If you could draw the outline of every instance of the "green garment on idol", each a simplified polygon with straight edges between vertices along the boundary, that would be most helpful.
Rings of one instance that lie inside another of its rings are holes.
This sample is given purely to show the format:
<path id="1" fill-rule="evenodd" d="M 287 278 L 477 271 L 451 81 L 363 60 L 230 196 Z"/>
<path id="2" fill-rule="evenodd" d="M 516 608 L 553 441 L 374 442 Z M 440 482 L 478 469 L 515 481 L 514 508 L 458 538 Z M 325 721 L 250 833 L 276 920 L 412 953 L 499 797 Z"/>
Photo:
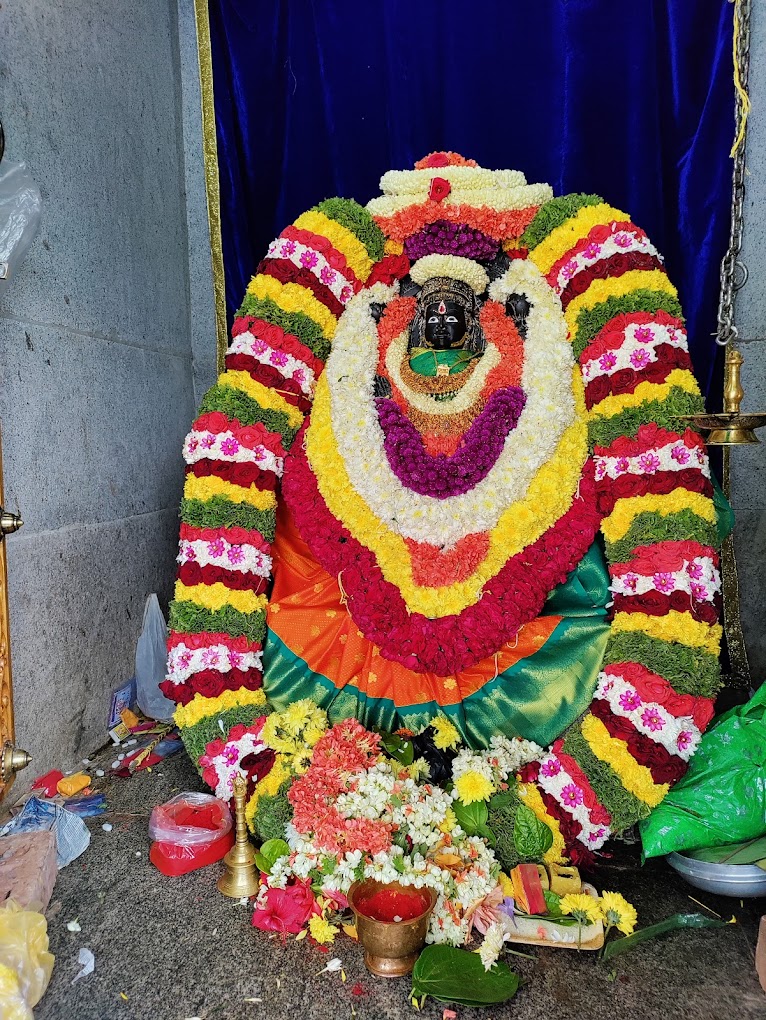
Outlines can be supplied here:
<path id="1" fill-rule="evenodd" d="M 464 371 L 467 366 L 479 356 L 476 352 L 460 349 L 439 350 L 425 347 L 415 347 L 410 350 L 409 363 L 413 371 L 420 375 L 428 377 L 435 377 L 439 366 L 448 366 L 450 375 L 454 375 Z"/>
<path id="2" fill-rule="evenodd" d="M 532 655 L 522 659 L 458 704 L 442 707 L 435 702 L 408 706 L 396 705 L 388 698 L 372 698 L 350 686 L 338 690 L 327 677 L 315 672 L 272 631 L 268 631 L 264 651 L 264 685 L 270 702 L 280 709 L 301 698 L 310 697 L 327 710 L 332 724 L 353 715 L 367 726 L 390 730 L 404 726 L 415 731 L 422 730 L 440 710 L 452 720 L 469 746 L 486 747 L 494 734 L 519 735 L 547 746 L 590 705 L 609 634 L 606 605 L 609 600 L 608 575 L 600 542 L 596 542 L 564 583 L 552 591 L 542 614 L 562 617 L 542 647 Z"/>

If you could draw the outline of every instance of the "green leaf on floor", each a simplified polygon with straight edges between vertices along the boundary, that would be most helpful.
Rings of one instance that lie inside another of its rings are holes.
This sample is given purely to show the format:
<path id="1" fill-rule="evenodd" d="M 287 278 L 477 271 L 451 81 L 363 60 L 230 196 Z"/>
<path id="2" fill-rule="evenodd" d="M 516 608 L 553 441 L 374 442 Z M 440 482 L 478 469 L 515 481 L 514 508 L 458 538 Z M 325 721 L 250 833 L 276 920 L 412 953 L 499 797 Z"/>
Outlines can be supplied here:
<path id="1" fill-rule="evenodd" d="M 683 856 L 710 863 L 738 865 L 755 864 L 761 866 L 760 862 L 766 859 L 766 834 L 747 841 L 721 846 L 684 852 Z"/>
<path id="2" fill-rule="evenodd" d="M 715 919 L 699 913 L 691 914 L 675 914 L 661 922 L 635 932 L 631 935 L 607 943 L 603 950 L 602 959 L 608 960 L 660 935 L 681 929 L 726 927 L 731 922 Z"/>
<path id="3" fill-rule="evenodd" d="M 494 1005 L 506 1001 L 514 996 L 519 986 L 519 978 L 505 963 L 498 963 L 486 972 L 478 954 L 446 945 L 428 945 L 415 964 L 412 975 L 412 998 L 422 1003 L 425 996 L 431 996 L 439 1001 L 477 1007 Z"/>

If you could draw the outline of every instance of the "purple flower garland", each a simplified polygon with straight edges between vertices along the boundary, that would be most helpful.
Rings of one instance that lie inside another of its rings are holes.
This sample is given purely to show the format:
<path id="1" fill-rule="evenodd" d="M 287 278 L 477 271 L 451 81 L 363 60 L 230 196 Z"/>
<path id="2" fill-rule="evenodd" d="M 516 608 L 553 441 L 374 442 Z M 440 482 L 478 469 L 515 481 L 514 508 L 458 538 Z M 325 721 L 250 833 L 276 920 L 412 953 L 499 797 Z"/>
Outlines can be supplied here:
<path id="1" fill-rule="evenodd" d="M 438 220 L 427 225 L 420 231 L 408 237 L 404 243 L 404 251 L 411 262 L 430 254 L 448 254 L 479 261 L 488 261 L 494 258 L 500 247 L 499 242 L 483 233 L 464 224 L 453 223 L 446 220 Z"/>
<path id="2" fill-rule="evenodd" d="M 526 395 L 520 387 L 511 386 L 493 393 L 482 411 L 466 432 L 456 452 L 450 456 L 442 453 L 432 456 L 426 451 L 421 435 L 395 402 L 389 399 L 377 399 L 378 421 L 384 434 L 384 448 L 391 468 L 403 485 L 420 494 L 443 499 L 468 492 L 487 476 L 503 449 L 507 436 L 516 426 L 526 402 Z"/>

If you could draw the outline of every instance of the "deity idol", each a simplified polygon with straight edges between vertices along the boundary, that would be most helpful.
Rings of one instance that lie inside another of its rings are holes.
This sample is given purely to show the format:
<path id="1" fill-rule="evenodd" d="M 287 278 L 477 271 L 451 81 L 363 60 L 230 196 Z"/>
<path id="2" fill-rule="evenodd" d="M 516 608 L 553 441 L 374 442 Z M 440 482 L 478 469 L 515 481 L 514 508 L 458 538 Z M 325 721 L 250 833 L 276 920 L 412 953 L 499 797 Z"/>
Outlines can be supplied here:
<path id="1" fill-rule="evenodd" d="M 255 722 L 266 699 L 279 710 L 307 697 L 325 709 L 332 723 L 353 715 L 369 728 L 420 733 L 436 717 L 448 717 L 469 747 L 488 747 L 494 735 L 523 736 L 546 748 L 521 776 L 520 795 L 568 847 L 594 848 L 648 812 L 682 773 L 710 717 L 717 684 L 719 581 L 713 490 L 703 441 L 678 418 L 703 408 L 691 370 L 680 306 L 657 249 L 627 215 L 588 194 L 554 199 L 548 185 L 529 185 L 518 171 L 489 171 L 452 153 L 439 153 L 382 179 L 383 195 L 366 206 L 334 198 L 303 215 L 271 244 L 236 319 L 224 373 L 206 397 L 185 446 L 187 473 L 167 681 L 187 747 L 221 796 L 234 769 L 246 773 L 252 789 L 264 767 Z"/>

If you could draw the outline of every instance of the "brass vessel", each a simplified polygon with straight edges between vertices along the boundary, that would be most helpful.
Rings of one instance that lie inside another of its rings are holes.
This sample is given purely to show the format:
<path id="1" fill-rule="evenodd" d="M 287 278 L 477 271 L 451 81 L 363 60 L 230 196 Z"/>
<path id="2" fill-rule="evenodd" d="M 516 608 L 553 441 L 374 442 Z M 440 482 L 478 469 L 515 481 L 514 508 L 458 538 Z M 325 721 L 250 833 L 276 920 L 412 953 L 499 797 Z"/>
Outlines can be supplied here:
<path id="1" fill-rule="evenodd" d="M 355 915 L 358 938 L 365 951 L 365 964 L 370 972 L 377 976 L 392 978 L 404 976 L 411 972 L 424 945 L 429 920 L 437 900 L 437 894 L 434 890 L 423 888 L 418 890 L 395 883 L 384 883 L 373 880 L 366 880 L 352 885 L 348 893 L 348 902 Z M 429 905 L 423 913 L 413 919 L 398 921 L 379 921 L 360 913 L 356 906 L 357 900 L 374 894 L 381 890 L 390 890 L 409 894 L 416 891 L 429 897 Z"/>
<path id="2" fill-rule="evenodd" d="M 226 870 L 217 883 L 217 888 L 222 894 L 234 898 L 252 897 L 258 890 L 260 883 L 259 873 L 255 863 L 255 851 L 248 838 L 245 815 L 245 804 L 247 788 L 246 780 L 238 774 L 234 781 L 234 798 L 235 804 L 236 838 L 234 845 L 224 858 L 223 862 Z"/>

